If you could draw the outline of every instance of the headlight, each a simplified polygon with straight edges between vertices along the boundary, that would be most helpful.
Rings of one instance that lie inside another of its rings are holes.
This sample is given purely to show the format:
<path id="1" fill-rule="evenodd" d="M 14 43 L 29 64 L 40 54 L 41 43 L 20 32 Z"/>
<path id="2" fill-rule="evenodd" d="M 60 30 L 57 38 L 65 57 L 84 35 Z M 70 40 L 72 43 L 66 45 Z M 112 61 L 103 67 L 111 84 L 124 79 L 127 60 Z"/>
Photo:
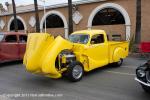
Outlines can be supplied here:
<path id="1" fill-rule="evenodd" d="M 145 76 L 146 75 L 144 70 L 140 69 L 139 68 L 136 72 L 138 77 L 142 77 L 141 78 Z"/>

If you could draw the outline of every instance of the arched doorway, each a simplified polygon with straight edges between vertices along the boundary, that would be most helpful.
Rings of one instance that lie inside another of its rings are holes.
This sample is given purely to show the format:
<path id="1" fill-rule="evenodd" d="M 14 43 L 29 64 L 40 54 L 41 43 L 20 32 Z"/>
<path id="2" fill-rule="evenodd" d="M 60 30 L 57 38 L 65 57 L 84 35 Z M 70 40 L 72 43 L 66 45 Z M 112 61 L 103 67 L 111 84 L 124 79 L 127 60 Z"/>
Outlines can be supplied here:
<path id="1" fill-rule="evenodd" d="M 18 30 L 21 31 L 26 32 L 27 28 L 25 22 L 21 17 L 17 16 L 17 18 Z M 11 17 L 8 23 L 8 31 L 14 31 L 15 27 L 14 26 L 14 17 Z"/>
<path id="2" fill-rule="evenodd" d="M 120 37 L 125 39 L 128 40 L 130 39 L 130 26 L 131 24 L 130 19 L 128 14 L 124 8 L 117 4 L 111 3 L 108 3 L 101 5 L 95 8 L 92 12 L 88 20 L 88 29 L 97 28 L 103 29 L 106 30 L 107 33 L 113 37 L 117 37 L 120 36 Z"/>
<path id="3" fill-rule="evenodd" d="M 17 19 L 18 29 L 19 30 L 24 30 L 24 26 L 22 22 L 20 21 L 22 20 Z M 16 30 L 15 29 L 15 27 L 14 20 L 13 20 L 10 25 L 10 31 Z"/>
<path id="4" fill-rule="evenodd" d="M 125 24 L 125 21 L 123 15 L 117 10 L 113 8 L 107 8 L 100 10 L 94 17 L 92 22 L 92 26 L 105 25 L 112 25 L 121 24 Z"/>
<path id="5" fill-rule="evenodd" d="M 46 22 L 46 28 L 64 28 L 64 24 L 62 19 L 57 15 L 53 14 L 52 14 L 48 16 L 47 15 Z M 43 28 L 45 28 L 45 21 L 43 24 Z"/>
<path id="6" fill-rule="evenodd" d="M 41 32 L 43 32 L 45 27 L 45 18 L 46 20 L 46 28 L 47 32 L 53 34 L 55 36 L 59 35 L 64 36 L 67 38 L 68 38 L 68 25 L 65 17 L 64 16 L 64 15 L 57 11 L 50 11 L 46 13 L 43 17 L 41 21 L 40 26 Z"/>

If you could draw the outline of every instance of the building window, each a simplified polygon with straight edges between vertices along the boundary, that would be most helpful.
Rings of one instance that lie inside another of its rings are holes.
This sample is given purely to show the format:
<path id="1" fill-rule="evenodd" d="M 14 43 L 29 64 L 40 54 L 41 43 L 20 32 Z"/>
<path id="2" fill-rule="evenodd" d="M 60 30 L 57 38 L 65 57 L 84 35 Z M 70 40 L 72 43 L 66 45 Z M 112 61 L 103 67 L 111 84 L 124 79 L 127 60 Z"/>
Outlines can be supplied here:
<path id="1" fill-rule="evenodd" d="M 53 15 L 49 15 L 46 19 L 46 28 L 64 28 L 64 24 L 62 19 L 57 15 L 55 14 L 51 14 Z M 45 21 L 43 24 L 43 28 L 45 28 Z"/>
<path id="2" fill-rule="evenodd" d="M 103 25 L 110 25 L 121 24 L 125 24 L 125 21 L 123 16 L 118 10 L 111 8 L 107 8 L 100 10 L 95 16 L 92 22 L 93 27 L 94 26 Z"/>
<path id="3" fill-rule="evenodd" d="M 24 30 L 24 26 L 21 20 L 17 19 L 18 29 L 19 30 Z M 14 20 L 13 20 L 10 25 L 10 30 L 12 30 L 10 31 L 15 30 Z"/>
<path id="4" fill-rule="evenodd" d="M 112 35 L 112 40 L 115 41 L 121 41 L 121 35 L 119 34 L 115 34 L 117 35 Z"/>

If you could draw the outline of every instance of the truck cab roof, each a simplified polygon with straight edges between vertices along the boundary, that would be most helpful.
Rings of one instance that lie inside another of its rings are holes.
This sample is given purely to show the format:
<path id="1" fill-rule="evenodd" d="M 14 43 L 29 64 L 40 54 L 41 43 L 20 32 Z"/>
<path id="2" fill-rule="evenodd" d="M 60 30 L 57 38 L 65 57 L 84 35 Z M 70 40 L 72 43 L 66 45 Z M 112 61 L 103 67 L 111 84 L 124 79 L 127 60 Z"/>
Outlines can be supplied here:
<path id="1" fill-rule="evenodd" d="M 85 30 L 77 31 L 71 34 L 84 34 L 93 35 L 100 34 L 104 34 L 106 32 L 103 30 L 97 30 L 91 29 L 93 30 Z"/>

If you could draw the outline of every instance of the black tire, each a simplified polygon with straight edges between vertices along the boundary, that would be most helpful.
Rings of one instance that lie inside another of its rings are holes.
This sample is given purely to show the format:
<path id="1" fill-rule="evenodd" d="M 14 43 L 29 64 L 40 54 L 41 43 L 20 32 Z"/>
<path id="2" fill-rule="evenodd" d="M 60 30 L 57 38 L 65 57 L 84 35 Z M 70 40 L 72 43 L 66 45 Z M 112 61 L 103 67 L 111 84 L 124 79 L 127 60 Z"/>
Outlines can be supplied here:
<path id="1" fill-rule="evenodd" d="M 119 61 L 114 63 L 114 64 L 116 67 L 120 67 L 123 63 L 123 59 L 121 57 Z"/>
<path id="2" fill-rule="evenodd" d="M 81 63 L 77 61 L 74 61 L 72 62 L 68 65 L 67 72 L 66 74 L 68 79 L 73 82 L 76 82 L 81 80 L 83 76 L 84 71 L 82 63 Z M 79 71 L 78 72 L 78 70 L 79 70 Z M 75 73 L 75 71 L 76 71 L 76 72 Z"/>
<path id="3" fill-rule="evenodd" d="M 142 87 L 145 92 L 150 93 L 150 87 L 146 86 L 142 84 L 141 85 Z"/>

